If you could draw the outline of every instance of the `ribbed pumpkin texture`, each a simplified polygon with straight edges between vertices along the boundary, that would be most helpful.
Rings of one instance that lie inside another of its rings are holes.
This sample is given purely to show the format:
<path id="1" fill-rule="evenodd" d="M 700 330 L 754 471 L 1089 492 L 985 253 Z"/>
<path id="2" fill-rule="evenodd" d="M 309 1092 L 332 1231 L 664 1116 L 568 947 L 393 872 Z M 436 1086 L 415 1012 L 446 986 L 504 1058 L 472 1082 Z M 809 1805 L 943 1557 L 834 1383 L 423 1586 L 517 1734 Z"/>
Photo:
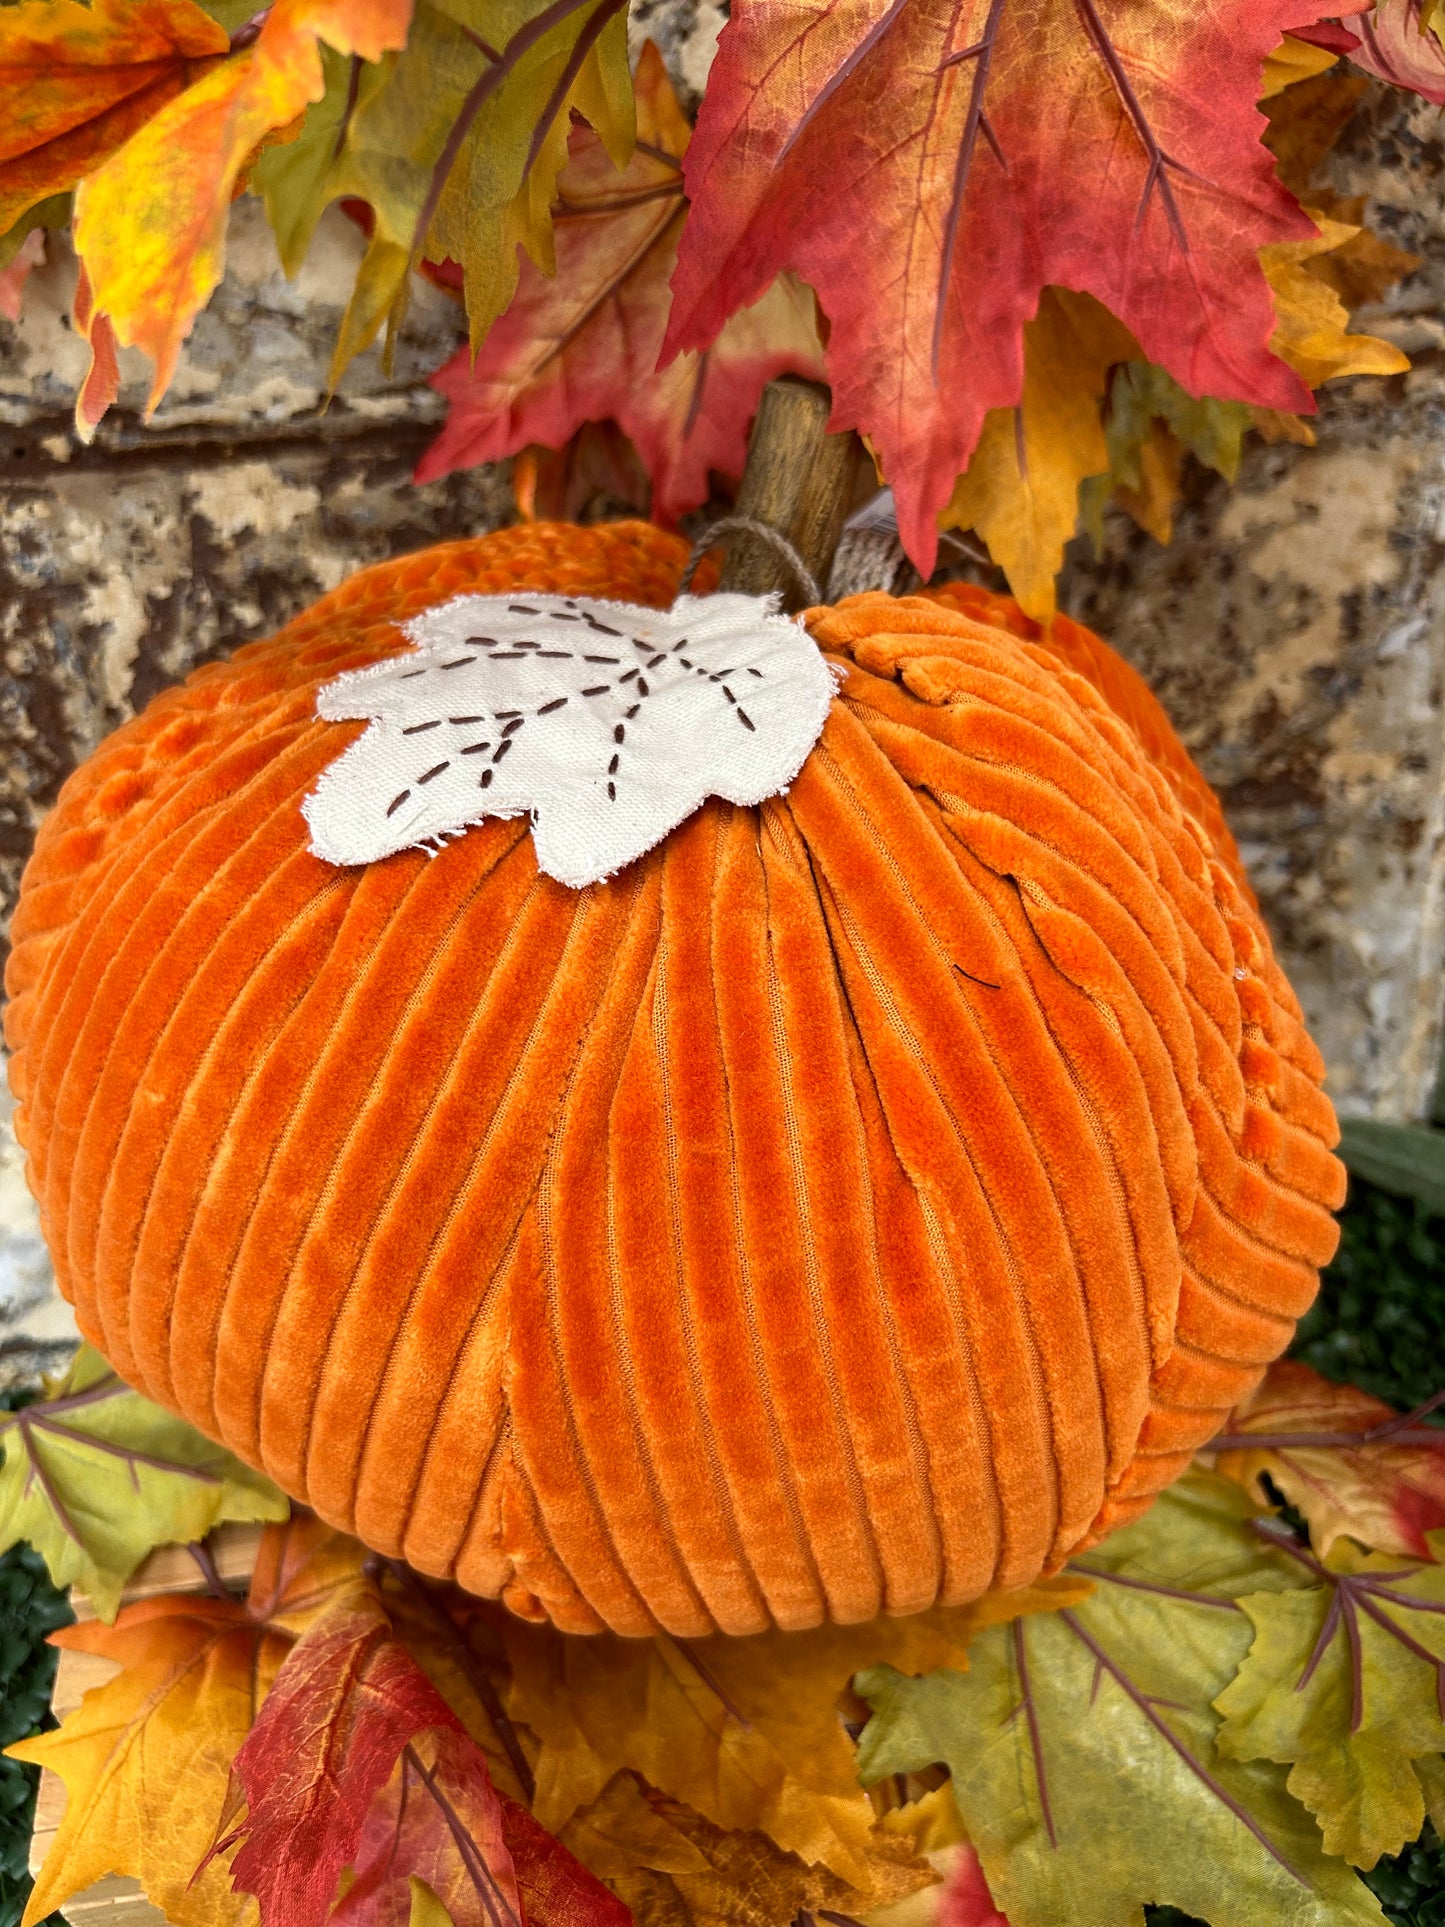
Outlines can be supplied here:
<path id="1" fill-rule="evenodd" d="M 686 546 L 642 524 L 587 529 L 531 525 L 364 571 L 279 633 L 163 694 L 76 771 L 42 829 L 15 920 L 7 1026 L 21 1129 L 58 1274 L 85 1331 L 126 1377 L 376 1548 L 569 1629 L 693 1635 L 901 1613 L 1022 1583 L 1148 1504 L 1286 1344 L 1334 1247 L 1343 1180 L 1320 1060 L 1272 953 L 1215 802 L 1144 684 L 1094 636 L 1062 620 L 1045 640 L 1010 603 L 961 586 L 903 600 L 867 594 L 805 618 L 847 679 L 791 793 L 752 810 L 711 803 L 615 880 L 574 892 L 538 874 L 525 822 L 490 820 L 443 849 L 337 870 L 310 855 L 300 802 L 360 727 L 314 719 L 319 684 L 405 647 L 397 624 L 456 593 L 528 589 L 668 604 Z"/>

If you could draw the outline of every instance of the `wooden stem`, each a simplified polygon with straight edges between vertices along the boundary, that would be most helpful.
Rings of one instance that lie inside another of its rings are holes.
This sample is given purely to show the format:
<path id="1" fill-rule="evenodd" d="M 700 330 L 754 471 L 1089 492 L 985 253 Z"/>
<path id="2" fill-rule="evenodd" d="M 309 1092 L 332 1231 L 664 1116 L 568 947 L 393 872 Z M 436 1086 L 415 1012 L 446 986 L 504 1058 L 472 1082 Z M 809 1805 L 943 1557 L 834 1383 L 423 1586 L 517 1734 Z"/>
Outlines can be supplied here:
<path id="1" fill-rule="evenodd" d="M 761 397 L 735 511 L 737 516 L 765 523 L 787 538 L 823 590 L 851 500 L 860 444 L 854 433 L 828 434 L 825 428 L 832 404 L 826 387 L 787 375 L 766 384 Z M 720 589 L 753 594 L 781 593 L 785 609 L 796 612 L 808 599 L 786 559 L 771 545 L 742 530 L 731 533 Z"/>

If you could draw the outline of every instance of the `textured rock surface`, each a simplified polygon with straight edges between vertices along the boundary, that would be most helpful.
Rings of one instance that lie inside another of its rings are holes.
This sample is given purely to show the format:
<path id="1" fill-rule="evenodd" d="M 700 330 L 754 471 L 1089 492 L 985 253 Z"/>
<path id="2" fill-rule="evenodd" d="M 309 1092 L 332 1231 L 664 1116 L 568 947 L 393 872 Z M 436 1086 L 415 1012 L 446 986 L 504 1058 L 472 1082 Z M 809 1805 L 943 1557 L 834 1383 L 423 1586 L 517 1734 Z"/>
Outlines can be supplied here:
<path id="1" fill-rule="evenodd" d="M 1445 632 L 1439 583 L 1445 540 L 1445 162 L 1435 110 L 1380 87 L 1368 96 L 1331 163 L 1336 191 L 1369 195 L 1371 224 L 1427 261 L 1365 324 L 1396 339 L 1417 359 L 1414 373 L 1391 384 L 1346 383 L 1326 397 L 1316 450 L 1254 448 L 1233 491 L 1198 472 L 1171 550 L 1117 522 L 1102 560 L 1078 552 L 1067 579 L 1067 606 L 1108 633 L 1152 679 L 1226 802 L 1284 956 L 1330 1062 L 1334 1096 L 1347 1110 L 1403 1119 L 1424 1110 L 1438 1054 L 1445 953 Z M 355 567 L 434 539 L 497 526 L 511 511 L 503 475 L 490 469 L 417 491 L 407 478 L 442 409 L 424 379 L 459 339 L 459 311 L 440 293 L 421 287 L 391 376 L 372 353 L 350 370 L 330 411 L 320 413 L 334 328 L 360 246 L 341 214 L 329 215 L 298 285 L 283 280 L 257 207 L 244 200 L 234 209 L 228 277 L 188 344 L 178 379 L 149 430 L 138 425 L 144 370 L 134 366 L 121 410 L 88 452 L 73 443 L 69 413 L 85 354 L 65 322 L 74 270 L 61 243 L 31 283 L 23 325 L 0 324 L 0 903 L 7 912 L 34 829 L 67 773 L 102 735 L 199 660 L 271 629 Z M 19 1164 L 0 1127 L 0 1379 L 53 1360 L 68 1330 L 65 1309 L 53 1307 Z M 633 39 L 658 38 L 680 87 L 695 101 L 724 15 L 713 0 L 633 0 Z"/>

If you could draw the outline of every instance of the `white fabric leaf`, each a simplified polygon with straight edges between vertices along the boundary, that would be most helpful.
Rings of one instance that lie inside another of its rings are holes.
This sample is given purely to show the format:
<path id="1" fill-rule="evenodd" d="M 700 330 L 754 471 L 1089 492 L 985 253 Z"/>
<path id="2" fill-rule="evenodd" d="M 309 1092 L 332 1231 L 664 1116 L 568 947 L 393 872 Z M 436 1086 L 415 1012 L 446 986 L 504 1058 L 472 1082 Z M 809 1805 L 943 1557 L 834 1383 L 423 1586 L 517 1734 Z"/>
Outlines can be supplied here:
<path id="1" fill-rule="evenodd" d="M 513 596 L 460 595 L 403 626 L 415 653 L 342 675 L 318 692 L 317 715 L 327 721 L 370 719 L 371 727 L 324 772 L 303 807 L 315 856 L 338 865 L 365 864 L 407 848 L 435 844 L 489 817 L 531 816 L 538 867 L 572 888 L 599 881 L 641 856 L 713 795 L 746 806 L 787 790 L 821 732 L 835 685 L 830 667 L 802 625 L 777 613 L 777 599 L 730 594 L 680 599 L 666 612 L 610 601 L 520 592 Z"/>

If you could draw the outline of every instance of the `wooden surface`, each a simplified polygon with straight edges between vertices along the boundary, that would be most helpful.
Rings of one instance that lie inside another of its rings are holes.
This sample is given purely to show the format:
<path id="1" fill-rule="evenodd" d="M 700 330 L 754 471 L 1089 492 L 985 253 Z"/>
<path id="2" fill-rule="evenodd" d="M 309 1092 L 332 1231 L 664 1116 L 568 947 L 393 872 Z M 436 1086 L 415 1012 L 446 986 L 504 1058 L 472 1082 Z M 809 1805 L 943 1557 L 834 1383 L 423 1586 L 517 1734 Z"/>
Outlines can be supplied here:
<path id="1" fill-rule="evenodd" d="M 61 1912 L 76 1927 L 165 1927 L 166 1916 L 146 1899 L 135 1879 L 113 1874 L 67 1902 Z M 125 1604 L 157 1594 L 204 1591 L 204 1579 L 194 1559 L 183 1545 L 159 1548 L 138 1570 L 122 1596 Z M 77 1708 L 86 1691 L 104 1684 L 119 1670 L 114 1663 L 96 1655 L 62 1650 L 52 1698 L 52 1709 L 59 1720 Z M 229 1525 L 217 1529 L 206 1542 L 222 1579 L 239 1590 L 250 1578 L 262 1527 Z M 29 1863 L 32 1874 L 39 1871 L 65 1810 L 66 1791 L 59 1777 L 47 1769 L 41 1774 Z M 96 1617 L 88 1598 L 77 1590 L 72 1595 L 72 1606 L 79 1621 Z"/>
<path id="2" fill-rule="evenodd" d="M 825 432 L 832 401 L 825 387 L 793 377 L 781 377 L 767 384 L 761 397 L 734 514 L 765 523 L 787 537 L 823 591 L 853 493 L 861 446 L 852 431 L 834 436 Z M 723 590 L 755 594 L 782 593 L 786 609 L 794 612 L 810 601 L 784 557 L 769 545 L 742 531 L 731 535 L 720 585 Z"/>

